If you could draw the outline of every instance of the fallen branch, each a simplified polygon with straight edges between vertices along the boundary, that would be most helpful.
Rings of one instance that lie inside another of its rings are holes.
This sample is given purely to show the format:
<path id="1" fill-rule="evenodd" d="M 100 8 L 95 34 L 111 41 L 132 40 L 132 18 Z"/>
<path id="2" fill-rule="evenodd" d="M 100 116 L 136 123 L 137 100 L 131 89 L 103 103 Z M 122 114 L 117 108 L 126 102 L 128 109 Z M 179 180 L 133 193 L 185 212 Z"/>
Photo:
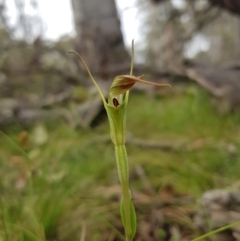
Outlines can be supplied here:
<path id="1" fill-rule="evenodd" d="M 130 137 L 131 136 L 127 136 L 126 144 L 131 145 L 143 148 L 150 149 L 159 149 L 165 151 L 178 151 L 186 149 L 186 141 L 172 142 L 164 142 L 149 140 L 142 139 Z M 111 140 L 109 136 L 107 135 L 102 135 L 104 136 L 100 136 L 86 143 L 86 145 L 92 145 L 96 143 L 104 142 L 107 143 L 111 143 Z"/>

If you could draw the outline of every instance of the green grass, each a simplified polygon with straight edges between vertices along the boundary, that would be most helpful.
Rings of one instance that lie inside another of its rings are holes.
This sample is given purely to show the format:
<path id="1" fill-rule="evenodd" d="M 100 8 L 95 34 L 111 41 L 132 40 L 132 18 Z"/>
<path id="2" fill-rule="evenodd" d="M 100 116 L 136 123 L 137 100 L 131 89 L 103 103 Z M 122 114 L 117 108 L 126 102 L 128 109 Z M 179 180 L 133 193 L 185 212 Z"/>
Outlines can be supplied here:
<path id="1" fill-rule="evenodd" d="M 18 137 L 22 127 L 14 127 L 5 131 L 7 136 L 0 134 L 0 235 L 0 241 L 21 241 L 48 240 L 67 241 L 80 240 L 81 231 L 86 227 L 86 240 L 96 241 L 105 240 L 124 240 L 122 227 L 119 216 L 119 184 L 115 162 L 113 146 L 111 142 L 101 141 L 100 137 L 110 133 L 107 120 L 92 130 L 74 130 L 62 122 L 46 125 L 48 137 L 46 142 L 40 145 L 35 143 L 30 137 L 27 147 L 19 147 Z M 168 185 L 173 188 L 174 196 L 184 196 L 189 195 L 196 200 L 205 191 L 212 188 L 225 188 L 239 179 L 239 153 L 240 117 L 238 113 L 222 116 L 217 113 L 210 103 L 210 98 L 204 91 L 192 86 L 186 94 L 167 97 L 159 97 L 148 99 L 144 94 L 132 94 L 130 98 L 127 121 L 127 129 L 130 136 L 150 141 L 175 143 L 184 142 L 184 146 L 178 150 L 166 151 L 159 149 L 143 148 L 130 143 L 127 147 L 129 156 L 131 185 L 133 192 L 138 217 L 141 225 L 141 221 L 149 218 L 151 206 L 162 205 L 158 197 Z M 168 218 L 171 222 L 194 231 L 185 214 L 186 220 L 182 217 Z M 142 177 L 137 174 L 136 165 L 140 165 L 145 172 L 145 178 L 155 193 L 150 195 Z M 147 195 L 150 201 L 144 204 L 139 193 Z M 195 209 L 195 203 L 191 203 L 191 210 Z M 31 135 L 33 131 L 32 127 L 27 132 Z M 27 159 L 27 155 L 32 158 Z"/>

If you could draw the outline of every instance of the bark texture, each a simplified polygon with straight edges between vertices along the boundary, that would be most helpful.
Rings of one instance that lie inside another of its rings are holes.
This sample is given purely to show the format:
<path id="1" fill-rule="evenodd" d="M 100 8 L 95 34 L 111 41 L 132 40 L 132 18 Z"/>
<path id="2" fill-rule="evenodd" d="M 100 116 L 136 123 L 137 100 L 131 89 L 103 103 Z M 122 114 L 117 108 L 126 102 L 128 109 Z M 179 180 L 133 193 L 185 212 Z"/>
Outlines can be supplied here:
<path id="1" fill-rule="evenodd" d="M 125 49 L 119 20 L 115 3 L 115 1 L 111 0 L 103 0 L 99 1 L 93 0 L 72 0 L 72 3 L 74 15 L 75 26 L 77 34 L 76 41 L 76 49 L 81 55 L 87 63 L 89 67 L 92 71 L 96 71 L 101 73 L 103 77 L 106 77 L 108 71 L 108 67 L 117 64 L 124 62 L 129 61 L 129 57 Z"/>

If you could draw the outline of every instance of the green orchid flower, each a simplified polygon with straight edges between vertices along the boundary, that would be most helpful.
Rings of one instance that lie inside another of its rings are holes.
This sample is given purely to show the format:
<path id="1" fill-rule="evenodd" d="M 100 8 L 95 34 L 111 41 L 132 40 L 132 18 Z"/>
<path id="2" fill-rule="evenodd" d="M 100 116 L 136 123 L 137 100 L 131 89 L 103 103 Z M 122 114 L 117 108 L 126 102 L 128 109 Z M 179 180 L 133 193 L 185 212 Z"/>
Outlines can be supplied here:
<path id="1" fill-rule="evenodd" d="M 74 51 L 69 52 L 71 53 L 75 53 L 78 57 L 84 66 L 94 84 L 98 90 L 103 102 L 104 106 L 105 107 L 110 125 L 110 133 L 112 141 L 115 147 L 115 152 L 117 165 L 119 178 L 121 184 L 122 190 L 122 196 L 120 206 L 120 210 L 122 221 L 125 231 L 126 241 L 132 241 L 136 231 L 136 216 L 134 207 L 129 188 L 129 171 L 127 155 L 125 144 L 126 136 L 126 114 L 129 96 L 129 91 L 137 82 L 159 86 L 171 86 L 167 84 L 152 83 L 142 79 L 143 76 L 138 77 L 132 76 L 133 66 L 133 61 L 134 49 L 132 43 L 132 55 L 131 68 L 130 75 L 120 75 L 114 78 L 112 85 L 111 85 L 108 97 L 108 102 L 106 101 L 104 96 L 96 82 L 87 66 L 79 54 Z"/>

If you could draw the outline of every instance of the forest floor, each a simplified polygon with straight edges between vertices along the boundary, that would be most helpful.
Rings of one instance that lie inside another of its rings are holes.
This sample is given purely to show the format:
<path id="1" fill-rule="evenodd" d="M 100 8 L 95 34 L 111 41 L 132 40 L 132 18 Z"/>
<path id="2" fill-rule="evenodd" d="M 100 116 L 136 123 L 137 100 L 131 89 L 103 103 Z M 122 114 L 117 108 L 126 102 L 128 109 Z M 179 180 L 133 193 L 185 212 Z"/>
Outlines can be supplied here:
<path id="1" fill-rule="evenodd" d="M 0 241 L 103 241 L 124 240 L 123 231 L 119 213 L 119 201 L 121 194 L 118 178 L 113 146 L 108 137 L 109 129 L 107 120 L 103 120 L 100 124 L 91 129 L 81 129 L 75 130 L 68 126 L 62 121 L 55 123 L 39 124 L 25 130 L 18 126 L 12 127 L 0 134 L 0 237 Z M 128 138 L 127 149 L 129 157 L 130 175 L 130 184 L 136 209 L 138 221 L 138 229 L 135 240 L 190 240 L 200 234 L 193 222 L 194 215 L 198 207 L 198 201 L 204 192 L 210 189 L 226 188 L 238 181 L 240 165 L 238 150 L 240 146 L 240 113 L 233 113 L 226 115 L 219 115 L 211 104 L 210 97 L 203 90 L 191 85 L 185 92 L 172 96 L 148 98 L 143 94 L 130 94 L 127 122 Z"/>

